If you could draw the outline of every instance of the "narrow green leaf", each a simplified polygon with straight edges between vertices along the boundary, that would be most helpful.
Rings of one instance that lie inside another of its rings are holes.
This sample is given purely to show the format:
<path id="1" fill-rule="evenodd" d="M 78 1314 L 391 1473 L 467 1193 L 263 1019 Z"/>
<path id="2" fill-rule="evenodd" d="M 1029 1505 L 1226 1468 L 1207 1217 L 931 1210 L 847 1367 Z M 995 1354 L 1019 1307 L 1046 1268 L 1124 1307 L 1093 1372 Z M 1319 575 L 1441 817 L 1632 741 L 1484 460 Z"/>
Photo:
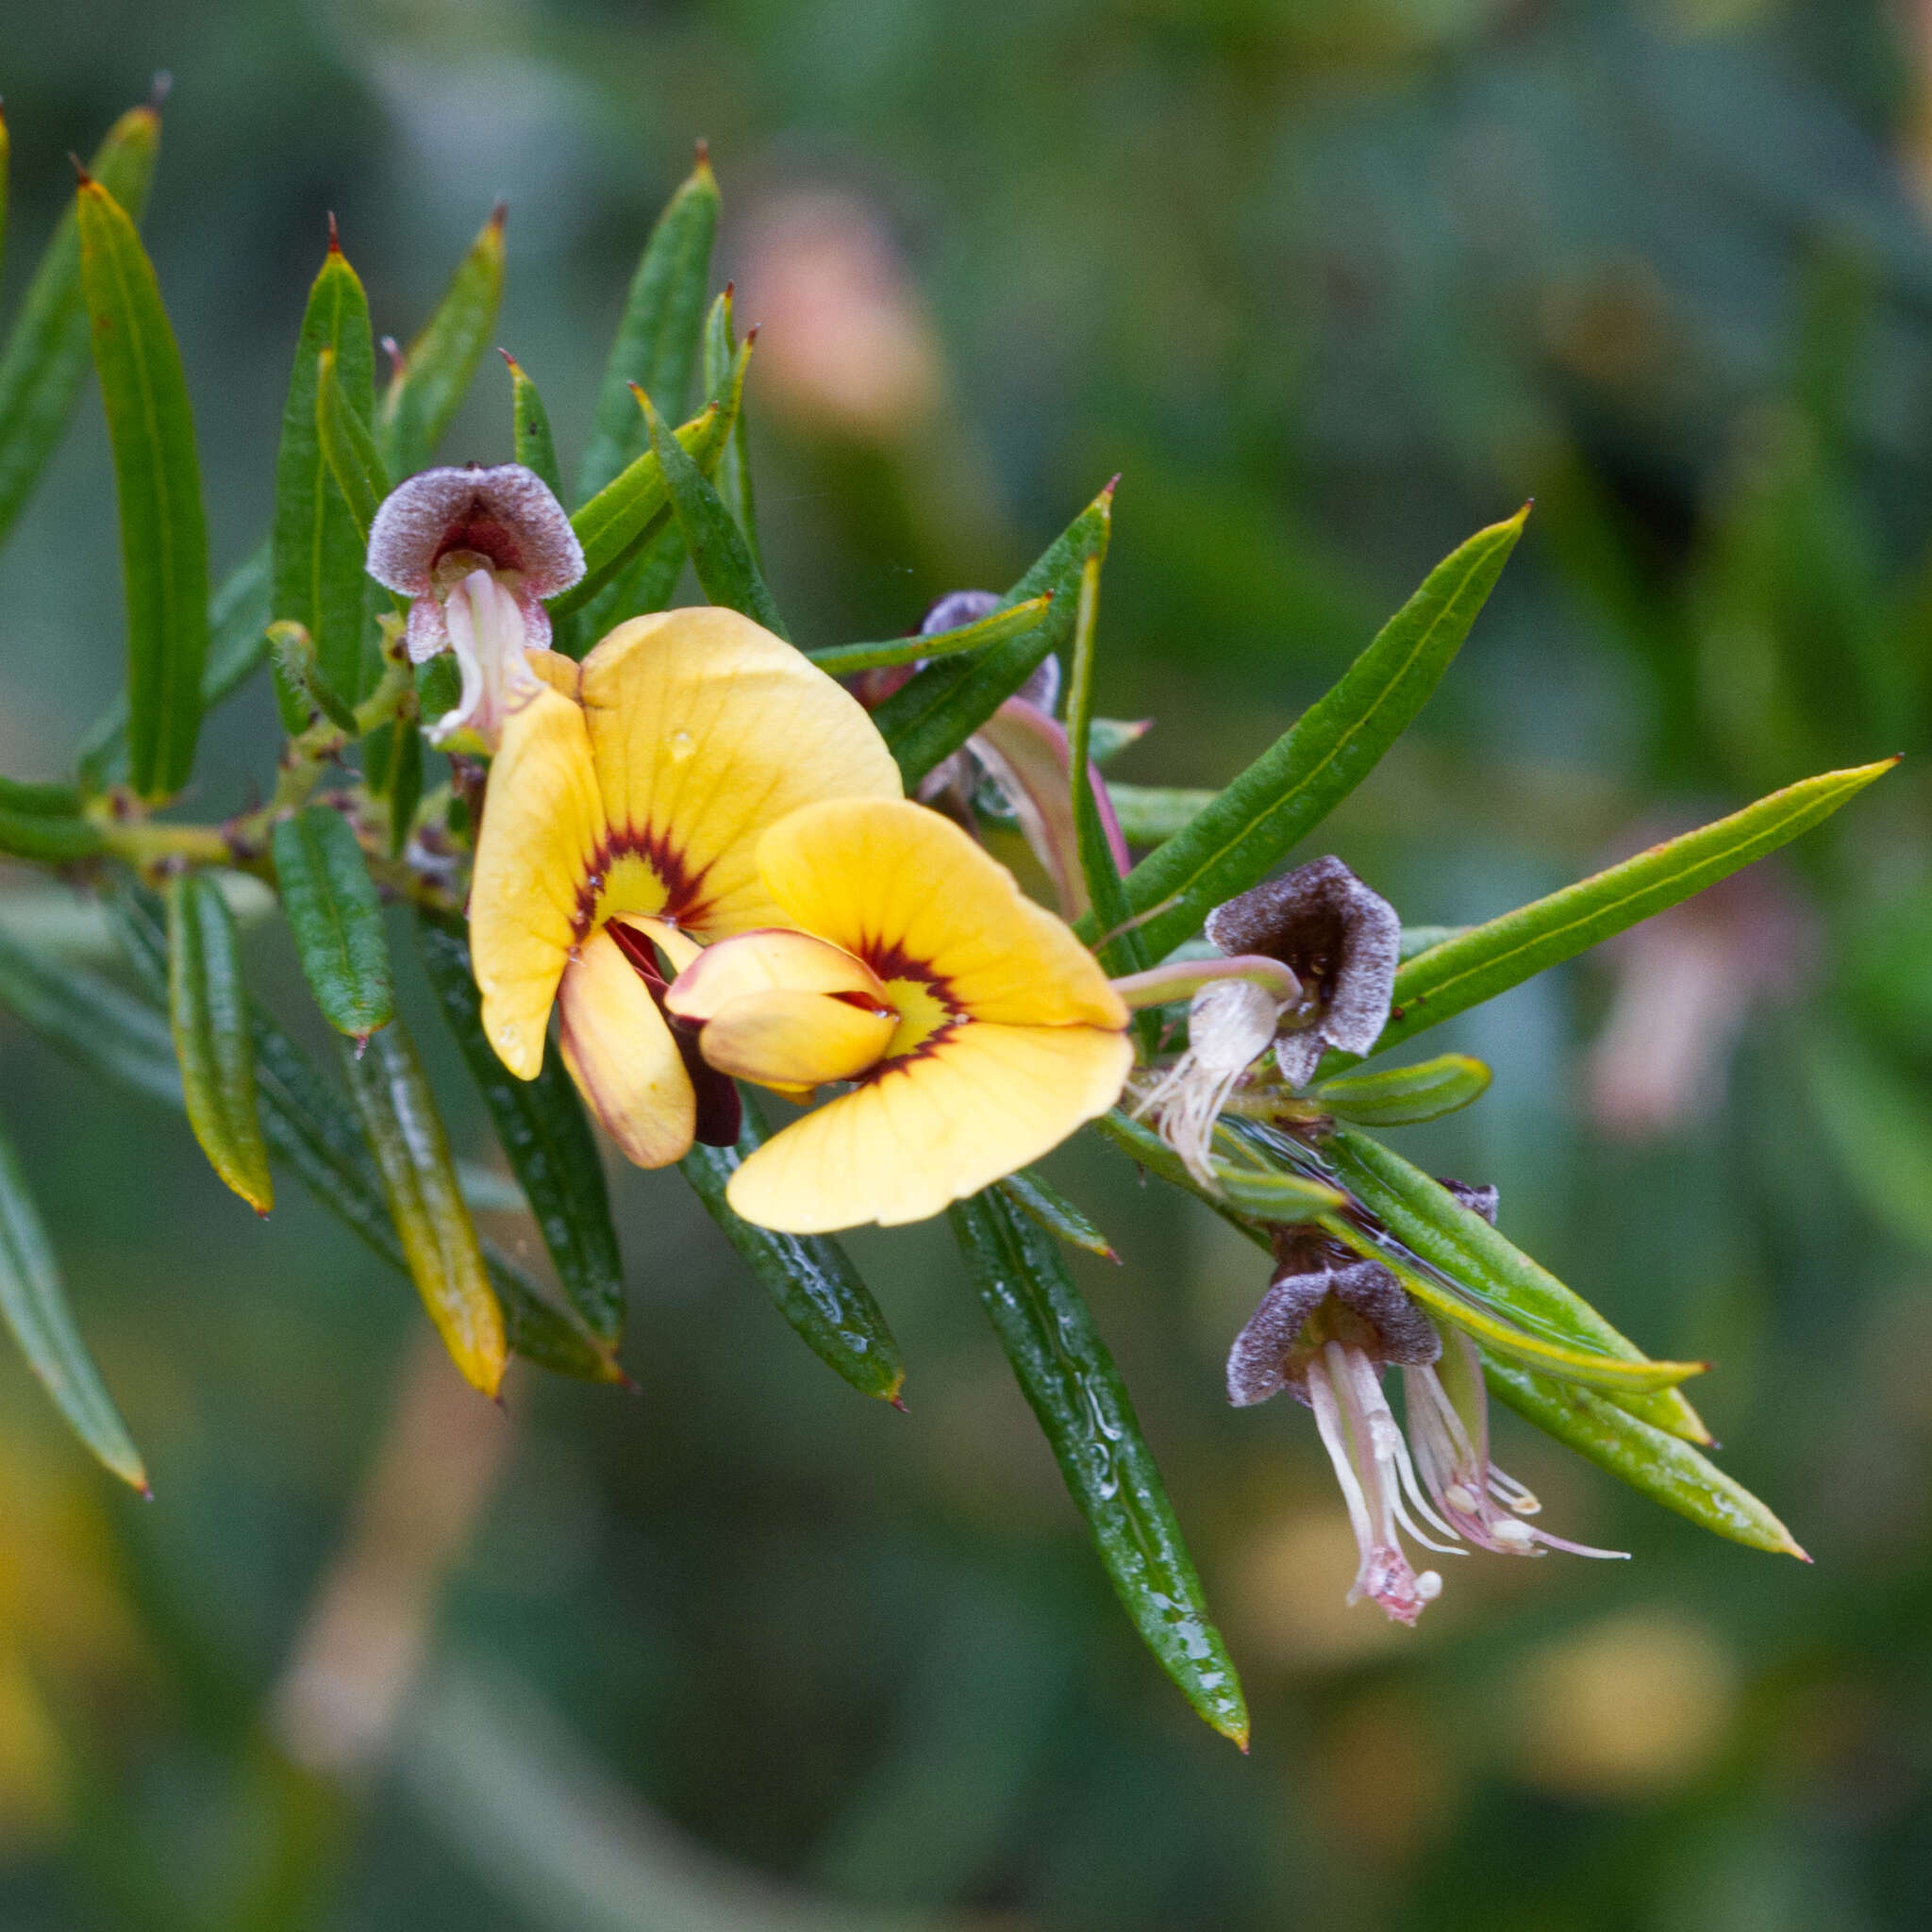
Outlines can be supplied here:
<path id="1" fill-rule="evenodd" d="M 202 873 L 172 877 L 167 888 L 170 1024 L 191 1127 L 220 1178 L 261 1215 L 273 1207 L 273 1187 L 258 1119 L 249 1016 L 233 919 L 215 881 Z"/>
<path id="2" fill-rule="evenodd" d="M 83 818 L 8 810 L 0 791 L 0 854 L 47 864 L 61 865 L 75 863 L 99 855 L 106 847 L 101 830 L 92 821 Z"/>
<path id="3" fill-rule="evenodd" d="M 107 1469 L 142 1494 L 150 1492 L 145 1469 L 75 1324 L 61 1284 L 54 1255 L 8 1140 L 0 1132 L 0 1309 L 32 1370 L 75 1431 Z"/>
<path id="4" fill-rule="evenodd" d="M 998 1191 L 1038 1225 L 1076 1248 L 1118 1264 L 1122 1258 L 1102 1232 L 1072 1203 L 1032 1168 L 1021 1169 L 996 1184 Z"/>
<path id="5" fill-rule="evenodd" d="M 669 490 L 656 453 L 647 447 L 622 473 L 574 514 L 571 522 L 585 554 L 585 577 L 547 603 L 553 618 L 583 609 L 641 562 L 647 548 L 661 536 L 672 520 Z M 741 407 L 750 343 L 743 345 L 726 384 L 708 400 L 706 408 L 676 430 L 676 442 L 706 474 L 719 461 Z"/>
<path id="6" fill-rule="evenodd" d="M 301 625 L 312 638 L 323 680 L 352 705 L 365 695 L 365 639 L 370 625 L 365 522 L 358 523 L 323 449 L 318 371 L 326 354 L 338 407 L 369 421 L 375 411 L 375 357 L 366 293 L 341 249 L 331 223 L 328 252 L 308 297 L 285 401 L 276 463 L 272 553 L 272 616 Z M 283 726 L 292 734 L 306 724 L 297 694 L 284 688 L 280 694 Z"/>
<path id="7" fill-rule="evenodd" d="M 1186 826 L 1137 865 L 1124 884 L 1130 913 L 1147 916 L 1140 928 L 1150 957 L 1158 959 L 1197 928 L 1213 907 L 1256 885 L 1362 780 L 1420 711 L 1462 643 L 1521 534 L 1528 506 L 1515 517 L 1479 532 L 1441 563 L 1332 689 Z M 1091 918 L 1076 928 L 1090 940 L 1097 929 Z"/>
<path id="8" fill-rule="evenodd" d="M 623 1267 L 598 1149 L 574 1084 L 557 1054 L 549 1054 L 535 1081 L 522 1081 L 507 1072 L 481 1029 L 480 1004 L 465 934 L 460 926 L 425 920 L 419 921 L 418 942 L 430 982 L 459 1050 L 490 1110 L 496 1132 L 544 1241 L 568 1302 L 599 1341 L 613 1349 L 623 1333 L 625 1301 Z"/>
<path id="9" fill-rule="evenodd" d="M 577 478 L 579 501 L 594 496 L 645 448 L 648 434 L 631 396 L 631 385 L 641 386 L 659 410 L 672 418 L 681 414 L 699 348 L 712 244 L 721 204 L 716 180 L 701 147 L 694 169 L 667 204 L 640 258 L 600 386 L 591 436 Z"/>
<path id="10" fill-rule="evenodd" d="M 375 430 L 387 475 L 399 481 L 427 465 L 467 392 L 495 325 L 504 285 L 506 206 L 496 207 L 456 270 L 436 310 L 404 353 L 385 392 Z"/>
<path id="11" fill-rule="evenodd" d="M 1097 947 L 1100 961 L 1112 976 L 1144 970 L 1152 961 L 1141 934 L 1132 924 L 1121 874 L 1103 824 L 1094 788 L 1099 782 L 1091 763 L 1091 723 L 1101 554 L 1087 557 L 1081 571 L 1067 696 L 1068 772 L 1071 812 L 1081 875 L 1095 923 L 1107 939 Z M 1157 1036 L 1158 1021 L 1150 1013 L 1141 1023 L 1143 1037 L 1151 1047 Z"/>
<path id="12" fill-rule="evenodd" d="M 397 721 L 387 774 L 386 799 L 390 815 L 389 853 L 391 858 L 402 857 L 422 798 L 424 769 L 424 741 L 421 726 L 414 717 Z"/>
<path id="13" fill-rule="evenodd" d="M 1735 814 L 1656 846 L 1614 867 L 1457 936 L 1418 955 L 1397 971 L 1391 1019 L 1374 1050 L 1382 1052 L 1671 907 L 1788 842 L 1827 817 L 1898 762 L 1890 758 L 1803 780 L 1767 796 Z M 1337 1067 L 1351 1063 L 1347 1057 L 1334 1056 Z"/>
<path id="14" fill-rule="evenodd" d="M 874 642 L 821 647 L 805 654 L 826 674 L 840 678 L 871 670 L 889 668 L 975 651 L 1027 635 L 1042 621 L 1053 601 L 1050 592 L 1001 608 L 976 622 L 943 632 Z"/>
<path id="15" fill-rule="evenodd" d="M 306 627 L 295 622 L 278 621 L 269 626 L 270 645 L 276 665 L 278 690 L 290 700 L 289 715 L 298 730 L 325 719 L 352 741 L 360 734 L 355 708 L 324 679 L 317 663 L 314 646 Z"/>
<path id="16" fill-rule="evenodd" d="M 408 1272 L 455 1364 L 469 1382 L 488 1396 L 497 1395 L 506 1364 L 507 1340 L 501 1307 L 491 1286 L 454 1168 L 440 1113 L 402 1022 L 392 1020 L 358 1050 L 343 1042 L 340 1057 L 363 1131 L 381 1174 L 382 1187 Z"/>
<path id="17" fill-rule="evenodd" d="M 1335 1191 L 1303 1177 L 1275 1171 L 1262 1171 L 1225 1160 L 1215 1160 L 1210 1165 L 1221 1197 L 1239 1213 L 1271 1224 L 1292 1224 L 1307 1221 L 1333 1211 L 1339 1204 Z"/>
<path id="18" fill-rule="evenodd" d="M 1048 1441 L 1121 1601 L 1149 1647 L 1198 1713 L 1215 1729 L 1246 1750 L 1250 1724 L 1238 1676 L 1208 1613 L 1201 1587 L 1124 1383 L 1052 1241 L 991 1191 L 951 1208 L 948 1217 L 976 1291 Z"/>
<path id="19" fill-rule="evenodd" d="M 134 789 L 147 798 L 165 798 L 179 791 L 191 774 L 201 718 L 201 685 L 208 641 L 208 543 L 192 412 L 179 356 L 153 271 L 132 222 L 101 183 L 89 178 L 79 184 L 76 205 L 81 249 L 81 277 L 116 475 L 124 582 L 127 608 L 130 776 Z"/>
<path id="20" fill-rule="evenodd" d="M 239 690 L 271 655 L 267 630 L 270 616 L 271 548 L 265 541 L 239 563 L 215 591 L 209 607 L 209 643 L 202 679 L 202 708 L 205 715 Z M 86 733 L 75 762 L 90 789 L 98 790 L 119 767 L 125 756 L 128 708 L 125 691 Z"/>
<path id="21" fill-rule="evenodd" d="M 873 1296 L 841 1246 L 824 1237 L 784 1234 L 754 1225 L 737 1216 L 724 1198 L 731 1174 L 766 1136 L 750 1092 L 743 1092 L 742 1127 L 735 1149 L 695 1145 L 679 1165 L 682 1174 L 777 1308 L 809 1348 L 860 1393 L 897 1404 L 906 1374 L 898 1346 Z"/>
<path id="22" fill-rule="evenodd" d="M 524 368 L 508 350 L 500 350 L 511 378 L 513 447 L 515 460 L 534 473 L 561 502 L 563 493 L 559 467 L 548 414 L 538 389 Z"/>
<path id="23" fill-rule="evenodd" d="M 324 347 L 317 357 L 314 402 L 314 430 L 317 446 L 356 541 L 358 574 L 364 569 L 368 531 L 381 503 L 390 491 L 389 473 L 375 436 L 338 375 L 335 350 Z"/>
<path id="24" fill-rule="evenodd" d="M 81 794 L 75 787 L 47 783 L 24 783 L 0 776 L 0 810 L 20 816 L 53 818 L 74 817 L 80 812 L 83 801 Z"/>
<path id="25" fill-rule="evenodd" d="M 1433 1270 L 1484 1308 L 1529 1334 L 1559 1346 L 1632 1364 L 1644 1364 L 1649 1358 L 1581 1298 L 1418 1169 L 1366 1136 L 1343 1128 L 1323 1142 L 1329 1174 L 1360 1202 L 1405 1254 Z M 1644 1392 L 1612 1391 L 1612 1398 L 1660 1429 L 1691 1441 L 1707 1442 L 1710 1437 L 1680 1392 L 1672 1389 Z M 1377 1258 L 1391 1259 L 1384 1243 L 1375 1241 Z"/>
<path id="26" fill-rule="evenodd" d="M 653 451 L 658 456 L 675 517 L 699 582 L 709 603 L 738 610 L 780 638 L 790 636 L 741 529 L 714 488 L 667 427 L 641 389 L 637 397 L 648 424 Z"/>
<path id="27" fill-rule="evenodd" d="M 1469 1056 L 1448 1055 L 1412 1065 L 1366 1074 L 1344 1074 L 1315 1084 L 1306 1096 L 1325 1111 L 1359 1125 L 1383 1126 L 1421 1123 L 1458 1110 L 1480 1097 L 1492 1082 L 1491 1069 Z"/>
<path id="28" fill-rule="evenodd" d="M 1050 654 L 1071 641 L 1077 613 L 1081 573 L 1088 559 L 1106 556 L 1114 486 L 1112 481 L 1006 594 L 997 608 L 1002 610 L 1049 592 L 1054 600 L 1038 628 L 971 657 L 944 658 L 923 669 L 878 708 L 874 718 L 901 768 L 908 796 L 924 774 L 956 750 L 1010 696 Z"/>
<path id="29" fill-rule="evenodd" d="M 101 976 L 63 959 L 47 958 L 0 932 L 0 1001 L 52 1048 L 128 1091 L 178 1109 L 183 1106 L 180 1075 L 167 1024 L 158 1013 Z"/>
<path id="30" fill-rule="evenodd" d="M 79 233 L 75 212 L 70 208 L 55 231 L 29 283 L 0 359 L 0 542 L 4 541 L 66 429 L 89 366 L 89 319 L 81 287 Z M 160 117 L 152 107 L 140 107 L 121 116 L 89 163 L 89 174 L 136 220 L 144 207 L 160 141 Z"/>
<path id="31" fill-rule="evenodd" d="M 268 1015 L 258 1008 L 252 1013 L 258 1102 L 265 1138 L 276 1158 L 286 1163 L 310 1191 L 378 1257 L 407 1277 L 409 1270 L 384 1196 L 383 1181 L 353 1107 Z M 477 1241 L 502 1306 L 506 1334 L 513 1352 L 539 1365 L 578 1379 L 605 1383 L 625 1379 L 613 1360 L 568 1315 L 546 1303 L 517 1264 L 485 1237 Z M 109 902 L 125 954 L 152 993 L 166 997 L 166 944 L 146 894 L 123 891 Z M 166 1098 L 181 1108 L 178 1077 Z M 161 1043 L 173 1077 L 173 1057 L 162 1029 Z M 136 1016 L 154 1020 L 142 1008 Z"/>
<path id="32" fill-rule="evenodd" d="M 1110 781 L 1108 789 L 1124 834 L 1131 845 L 1154 844 L 1175 837 L 1191 824 L 1220 794 L 1204 789 L 1144 787 Z"/>
<path id="33" fill-rule="evenodd" d="M 748 428 L 742 409 L 736 412 L 728 443 L 720 458 L 714 478 L 719 492 L 739 525 L 755 563 L 762 567 L 757 532 L 753 482 L 748 451 Z M 714 301 L 707 318 L 703 347 L 703 381 L 707 392 L 716 393 L 727 384 L 740 352 L 734 330 L 734 291 L 728 286 Z"/>
<path id="34" fill-rule="evenodd" d="M 325 1020 L 338 1031 L 359 1041 L 388 1024 L 394 1014 L 393 983 L 379 899 L 353 829 L 341 812 L 326 806 L 312 806 L 276 824 L 271 837 L 279 891 L 303 970 Z"/>
<path id="35" fill-rule="evenodd" d="M 1648 1497 L 1718 1535 L 1747 1546 L 1809 1560 L 1783 1524 L 1760 1502 L 1688 1442 L 1647 1423 L 1595 1391 L 1552 1380 L 1516 1363 L 1501 1360 L 1484 1352 L 1484 1378 L 1500 1400 L 1535 1425 Z"/>

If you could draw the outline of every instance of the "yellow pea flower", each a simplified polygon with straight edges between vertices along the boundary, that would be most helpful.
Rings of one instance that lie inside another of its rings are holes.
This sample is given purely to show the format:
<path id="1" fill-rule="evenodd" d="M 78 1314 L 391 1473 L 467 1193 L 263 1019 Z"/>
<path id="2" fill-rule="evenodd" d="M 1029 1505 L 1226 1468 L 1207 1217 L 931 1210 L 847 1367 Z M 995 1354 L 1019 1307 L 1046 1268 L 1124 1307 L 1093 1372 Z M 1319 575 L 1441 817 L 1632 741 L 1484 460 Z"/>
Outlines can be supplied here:
<path id="1" fill-rule="evenodd" d="M 1092 957 L 1056 916 L 1023 896 L 1011 874 L 947 819 L 903 799 L 850 798 L 802 807 L 763 833 L 756 857 L 764 890 L 792 930 L 750 931 L 714 945 L 681 972 L 665 997 L 668 1012 L 697 1032 L 699 1050 L 711 1068 L 796 1094 L 834 1080 L 855 1086 L 773 1137 L 735 1172 L 726 1196 L 745 1220 L 786 1232 L 820 1232 L 873 1222 L 892 1225 L 926 1218 L 1042 1155 L 1116 1101 L 1132 1061 L 1127 1009 Z"/>
<path id="2" fill-rule="evenodd" d="M 528 655 L 540 684 L 506 719 L 486 797 L 470 903 L 472 951 L 487 1036 L 508 1069 L 526 1080 L 541 1071 L 550 1008 L 558 1005 L 564 1060 L 591 1108 L 632 1161 L 652 1168 L 680 1159 L 702 1125 L 697 1088 L 653 993 L 657 947 L 677 971 L 710 941 L 784 920 L 754 863 L 759 835 L 800 806 L 834 798 L 898 798 L 900 773 L 860 705 L 794 649 L 733 610 L 701 607 L 643 617 L 617 626 L 579 665 L 549 652 Z"/>

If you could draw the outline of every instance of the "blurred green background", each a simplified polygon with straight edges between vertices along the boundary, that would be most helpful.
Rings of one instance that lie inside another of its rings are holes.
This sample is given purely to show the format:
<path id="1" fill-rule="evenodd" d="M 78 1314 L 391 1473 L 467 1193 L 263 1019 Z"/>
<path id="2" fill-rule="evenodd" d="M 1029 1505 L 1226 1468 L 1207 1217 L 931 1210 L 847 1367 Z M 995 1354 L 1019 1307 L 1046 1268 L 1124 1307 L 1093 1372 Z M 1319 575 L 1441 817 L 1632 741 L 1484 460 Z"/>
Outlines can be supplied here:
<path id="1" fill-rule="evenodd" d="M 1451 1029 L 1499 1075 L 1473 1112 L 1400 1141 L 1437 1170 L 1501 1184 L 1505 1225 L 1656 1354 L 1716 1358 L 1698 1397 L 1733 1469 L 1792 1524 L 1812 1569 L 1709 1541 L 1504 1417 L 1498 1456 L 1544 1496 L 1548 1524 L 1635 1561 L 1460 1562 L 1416 1633 L 1342 1606 L 1354 1548 L 1307 1413 L 1224 1407 L 1221 1359 L 1263 1283 L 1252 1250 L 1085 1142 L 1050 1165 L 1127 1258 L 1076 1264 L 1164 1468 L 1257 1709 L 1246 1760 L 1193 1721 L 1120 1616 L 941 1230 L 855 1243 L 907 1349 L 908 1416 L 863 1402 L 798 1347 L 674 1176 L 619 1175 L 635 1397 L 517 1376 L 501 1415 L 456 1387 L 408 1291 L 297 1195 L 258 1226 L 215 1181 L 177 1120 L 98 1090 L 0 1020 L 0 1088 L 87 1329 L 156 1479 L 147 1507 L 95 1475 L 9 1354 L 0 1367 L 0 1922 L 8 1927 L 661 1932 L 1376 1928 L 1791 1932 L 1932 1921 L 1932 7 L 1894 0 L 99 0 L 0 13 L 0 78 L 16 157 L 6 300 L 70 192 L 68 163 L 165 67 L 175 81 L 146 233 L 184 344 L 221 570 L 265 526 L 283 384 L 331 208 L 383 327 L 407 338 L 494 197 L 511 204 L 504 341 L 541 383 L 572 470 L 631 260 L 703 135 L 726 196 L 720 262 L 762 334 L 750 401 L 769 575 L 807 641 L 892 635 L 950 587 L 1006 583 L 1114 470 L 1124 472 L 1103 613 L 1102 708 L 1158 724 L 1115 770 L 1146 783 L 1219 784 L 1292 719 L 1444 550 L 1534 494 L 1528 537 L 1424 724 L 1321 836 L 1419 924 L 1484 918 L 1664 833 L 1824 766 L 1920 754 L 1791 856 Z M 52 776 L 120 678 L 120 608 L 106 440 L 92 401 L 0 564 L 0 770 Z M 198 803 L 230 809 L 268 782 L 272 705 L 259 689 L 214 724 Z M 508 383 L 487 369 L 447 454 L 508 457 Z M 449 1053 L 434 1068 L 472 1156 L 485 1133 Z M 273 1001 L 295 970 L 268 944 L 252 964 Z"/>

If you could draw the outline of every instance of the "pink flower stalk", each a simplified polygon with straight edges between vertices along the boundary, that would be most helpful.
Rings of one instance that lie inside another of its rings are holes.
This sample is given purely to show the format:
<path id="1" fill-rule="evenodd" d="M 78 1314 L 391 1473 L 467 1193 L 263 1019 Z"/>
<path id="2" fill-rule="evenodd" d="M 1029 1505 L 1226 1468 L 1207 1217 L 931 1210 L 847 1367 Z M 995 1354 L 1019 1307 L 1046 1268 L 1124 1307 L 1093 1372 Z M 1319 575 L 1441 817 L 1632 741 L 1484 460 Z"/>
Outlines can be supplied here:
<path id="1" fill-rule="evenodd" d="M 543 601 L 579 581 L 586 568 L 580 544 L 561 507 L 539 476 L 519 464 L 488 468 L 441 468 L 421 473 L 397 487 L 379 508 L 370 532 L 367 570 L 383 586 L 411 599 L 406 635 L 410 661 L 421 663 L 447 649 L 456 653 L 462 688 L 457 707 L 428 727 L 435 742 L 467 727 L 493 751 L 505 720 L 539 688 L 526 652 L 548 648 L 553 631 Z"/>

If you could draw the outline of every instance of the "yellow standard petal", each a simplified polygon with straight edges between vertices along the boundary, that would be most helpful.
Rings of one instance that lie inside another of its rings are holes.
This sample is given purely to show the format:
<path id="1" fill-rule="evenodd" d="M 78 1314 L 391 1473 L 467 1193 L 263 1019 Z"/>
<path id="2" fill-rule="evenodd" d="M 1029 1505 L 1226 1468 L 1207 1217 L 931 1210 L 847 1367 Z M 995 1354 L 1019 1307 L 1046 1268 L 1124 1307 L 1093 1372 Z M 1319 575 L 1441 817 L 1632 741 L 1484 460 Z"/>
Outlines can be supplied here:
<path id="1" fill-rule="evenodd" d="M 758 878 L 756 857 L 759 834 L 802 804 L 844 797 L 898 798 L 899 772 L 872 721 L 853 697 L 788 644 L 733 610 L 700 607 L 644 616 L 617 626 L 583 661 L 580 692 L 611 837 L 599 913 L 659 914 L 706 940 L 782 922 Z"/>
<path id="2" fill-rule="evenodd" d="M 548 1014 L 580 925 L 605 841 L 605 819 L 582 709 L 546 686 L 508 718 L 491 772 L 475 866 L 470 909 L 472 950 L 486 1035 L 508 1068 L 522 1078 L 532 1079 L 541 1068 Z"/>
<path id="3" fill-rule="evenodd" d="M 806 1090 L 862 1074 L 879 1060 L 899 1024 L 897 1014 L 878 1007 L 855 1005 L 833 993 L 768 989 L 726 1003 L 702 1029 L 698 1042 L 705 1060 L 718 1072 L 785 1090 Z"/>
<path id="4" fill-rule="evenodd" d="M 748 1158 L 727 1185 L 728 1202 L 742 1218 L 777 1231 L 824 1232 L 873 1222 L 891 1226 L 926 1218 L 1041 1156 L 1116 1100 L 1133 1058 L 1125 1034 L 1085 1026 L 1046 1027 L 968 1023 L 924 1052 L 885 1065 L 867 1082 L 785 1128 Z"/>
<path id="5" fill-rule="evenodd" d="M 883 988 L 875 973 L 848 952 L 807 934 L 784 928 L 762 928 L 742 933 L 708 946 L 680 974 L 666 994 L 666 1010 L 678 1019 L 700 1023 L 709 1020 L 729 1003 L 746 996 L 777 990 L 808 993 L 858 993 L 883 1002 Z"/>
<path id="6" fill-rule="evenodd" d="M 559 1001 L 561 1046 L 568 1068 L 589 1106 L 626 1157 L 641 1167 L 655 1168 L 672 1164 L 691 1150 L 695 1131 L 695 1095 L 677 1045 L 647 986 L 608 932 L 600 929 L 587 940 L 562 977 Z"/>
<path id="7" fill-rule="evenodd" d="M 959 828 L 928 808 L 899 800 L 848 799 L 802 808 L 768 831 L 758 845 L 758 868 L 785 919 L 865 959 L 886 984 L 890 1001 L 900 1006 L 903 981 L 924 986 L 957 1014 L 1008 1025 L 1125 1027 L 1129 1015 L 1099 965 L 1060 920 L 1024 897 L 1011 874 Z M 895 1053 L 918 1042 L 895 1041 Z"/>

